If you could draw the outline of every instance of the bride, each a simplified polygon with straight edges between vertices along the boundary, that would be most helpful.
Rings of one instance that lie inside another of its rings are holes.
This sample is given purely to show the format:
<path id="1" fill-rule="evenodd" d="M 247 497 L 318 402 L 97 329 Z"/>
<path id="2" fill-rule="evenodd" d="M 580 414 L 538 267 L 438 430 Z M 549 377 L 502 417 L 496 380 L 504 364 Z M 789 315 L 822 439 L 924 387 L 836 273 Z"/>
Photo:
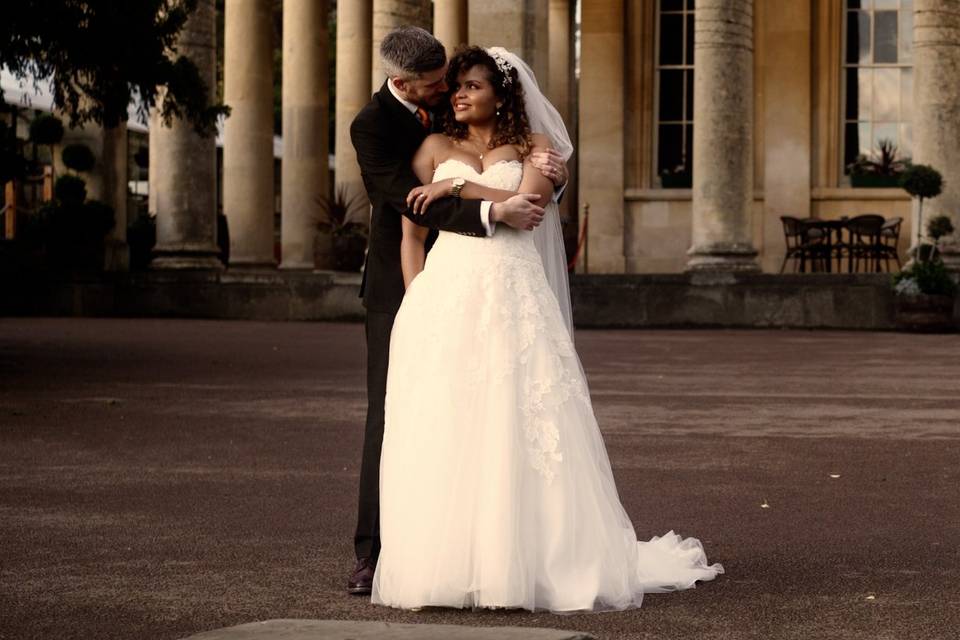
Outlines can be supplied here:
<path id="1" fill-rule="evenodd" d="M 391 337 L 380 476 L 382 546 L 371 593 L 374 603 L 411 610 L 425 606 L 520 608 L 558 612 L 617 610 L 640 606 L 644 592 L 687 589 L 724 571 L 720 564 L 708 565 L 700 541 L 673 533 L 640 542 L 621 503 L 574 344 L 566 269 L 552 183 L 531 166 L 530 154 L 549 146 L 569 157 L 573 149 L 560 117 L 542 95 L 529 68 L 508 50 L 469 47 L 452 58 L 446 78 L 451 90 L 445 133 L 428 136 L 414 159 L 414 169 L 423 184 L 408 197 L 417 212 L 438 197 L 452 195 L 499 202 L 519 192 L 536 193 L 548 216 L 533 232 L 500 227 L 486 240 L 441 231 L 427 259 L 424 246 L 427 231 L 404 218 L 401 254 L 406 291 Z"/>

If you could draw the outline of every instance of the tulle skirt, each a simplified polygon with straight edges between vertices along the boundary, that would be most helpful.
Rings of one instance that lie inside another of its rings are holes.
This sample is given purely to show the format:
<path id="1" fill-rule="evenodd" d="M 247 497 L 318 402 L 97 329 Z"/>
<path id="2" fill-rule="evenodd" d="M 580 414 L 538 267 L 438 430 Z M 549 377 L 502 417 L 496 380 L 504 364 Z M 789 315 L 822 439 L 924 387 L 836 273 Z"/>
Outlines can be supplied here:
<path id="1" fill-rule="evenodd" d="M 381 551 L 374 578 L 372 602 L 395 607 L 500 607 L 561 612 L 617 610 L 640 606 L 644 592 L 687 589 L 724 571 L 720 564 L 709 565 L 699 540 L 673 533 L 640 542 L 620 501 L 577 354 L 538 258 L 498 230 L 503 239 L 477 240 L 441 233 L 422 273 L 412 282 L 396 318 L 391 341 L 380 474 Z"/>

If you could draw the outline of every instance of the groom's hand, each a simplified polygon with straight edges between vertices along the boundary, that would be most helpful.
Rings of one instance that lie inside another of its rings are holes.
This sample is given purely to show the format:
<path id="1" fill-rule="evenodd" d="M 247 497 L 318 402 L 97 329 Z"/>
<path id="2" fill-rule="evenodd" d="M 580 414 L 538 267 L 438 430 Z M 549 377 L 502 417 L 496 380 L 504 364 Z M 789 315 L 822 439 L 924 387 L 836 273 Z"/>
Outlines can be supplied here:
<path id="1" fill-rule="evenodd" d="M 545 151 L 532 153 L 530 157 L 531 164 L 540 171 L 543 176 L 551 180 L 556 188 L 558 188 L 566 184 L 569 178 L 566 163 L 560 153 L 553 149 L 546 149 Z"/>
<path id="2" fill-rule="evenodd" d="M 544 209 L 534 203 L 540 199 L 539 194 L 520 193 L 501 203 L 493 203 L 490 210 L 490 218 L 495 222 L 502 222 L 513 228 L 523 230 L 532 230 L 542 222 L 544 214 Z"/>

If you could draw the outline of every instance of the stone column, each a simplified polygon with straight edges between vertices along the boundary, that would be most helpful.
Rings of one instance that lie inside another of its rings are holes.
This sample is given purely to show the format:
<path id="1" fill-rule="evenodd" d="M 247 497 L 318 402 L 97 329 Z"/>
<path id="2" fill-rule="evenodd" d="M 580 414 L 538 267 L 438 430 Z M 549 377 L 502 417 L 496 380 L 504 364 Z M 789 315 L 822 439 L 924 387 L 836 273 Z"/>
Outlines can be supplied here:
<path id="1" fill-rule="evenodd" d="M 328 135 L 327 0 L 285 0 L 283 8 L 283 55 L 282 122 L 283 134 L 281 226 L 282 257 L 281 268 L 312 269 L 315 265 L 315 250 L 322 254 L 330 254 L 329 246 L 315 247 L 319 225 L 329 223 Z M 324 245 L 330 245 L 330 236 L 326 233 Z"/>
<path id="2" fill-rule="evenodd" d="M 471 2 L 469 6 L 469 43 L 486 47 L 499 45 L 517 54 L 530 65 L 537 77 L 542 90 L 548 91 L 548 33 L 549 0 L 484 0 Z M 609 3 L 611 8 L 615 5 L 622 7 L 622 0 Z M 591 4 L 585 0 L 584 5 Z"/>
<path id="3" fill-rule="evenodd" d="M 156 215 L 157 241 L 151 266 L 155 268 L 221 269 L 216 241 L 216 145 L 214 136 L 202 138 L 195 132 L 192 123 L 176 118 L 169 127 L 164 127 L 158 115 L 151 117 L 150 134 L 150 200 Z M 216 86 L 216 14 L 213 0 L 200 0 L 196 10 L 187 21 L 177 40 L 177 53 L 188 56 L 197 67 L 201 77 L 212 91 Z"/>
<path id="4" fill-rule="evenodd" d="M 588 225 L 586 270 L 591 273 L 623 273 L 625 269 L 624 242 L 624 11 L 623 0 L 583 0 L 581 12 L 581 76 L 579 86 L 579 189 L 580 205 L 589 204 L 590 210 Z"/>
<path id="5" fill-rule="evenodd" d="M 273 0 L 226 0 L 225 8 L 224 61 L 224 101 L 233 109 L 224 126 L 223 160 L 223 208 L 229 224 L 231 266 L 275 265 L 274 252 L 273 66 L 272 21 Z"/>
<path id="6" fill-rule="evenodd" d="M 369 100 L 371 95 L 370 88 L 372 17 L 372 0 L 356 0 L 338 4 L 337 13 L 336 91 L 335 188 L 335 201 L 345 212 L 344 222 L 369 225 L 369 204 L 350 137 L 349 128 L 354 117 Z"/>
<path id="7" fill-rule="evenodd" d="M 430 31 L 432 27 L 431 11 L 432 5 L 431 0 L 373 0 L 372 36 L 371 51 L 371 91 L 375 92 L 380 89 L 385 77 L 380 67 L 379 52 L 380 44 L 384 36 L 396 27 L 407 25 L 418 26 Z"/>
<path id="8" fill-rule="evenodd" d="M 763 236 L 763 266 L 766 271 L 777 272 L 781 266 L 785 249 L 782 224 L 778 216 L 787 215 L 804 218 L 811 214 L 811 128 L 812 118 L 811 95 L 811 75 L 812 23 L 810 2 L 791 2 L 758 8 L 756 20 L 763 20 L 763 84 L 763 173 L 764 213 Z"/>
<path id="9" fill-rule="evenodd" d="M 693 170 L 693 245 L 689 252 L 688 270 L 757 271 L 756 252 L 752 244 L 751 209 L 752 204 L 753 62 L 753 0 L 700 0 L 697 4 L 694 41 L 695 52 Z"/>
<path id="10" fill-rule="evenodd" d="M 924 232 L 927 221 L 938 215 L 949 215 L 956 231 L 951 237 L 941 240 L 941 254 L 946 265 L 953 271 L 960 272 L 960 145 L 960 55 L 960 17 L 957 0 L 914 0 L 914 26 L 913 49 L 914 78 L 913 133 L 914 138 L 913 159 L 915 163 L 931 165 L 943 175 L 944 182 L 942 195 L 925 201 L 923 206 Z M 913 239 L 915 243 L 917 225 L 916 210 L 914 206 Z"/>
<path id="11" fill-rule="evenodd" d="M 468 42 L 468 0 L 434 0 L 434 34 L 445 46 L 448 58 L 452 56 L 457 47 Z"/>
<path id="12" fill-rule="evenodd" d="M 571 62 L 570 57 L 571 44 L 570 31 L 570 0 L 550 0 L 548 22 L 549 30 L 548 53 L 548 72 L 546 85 L 548 89 L 548 97 L 561 114 L 565 121 L 569 119 L 570 81 Z"/>

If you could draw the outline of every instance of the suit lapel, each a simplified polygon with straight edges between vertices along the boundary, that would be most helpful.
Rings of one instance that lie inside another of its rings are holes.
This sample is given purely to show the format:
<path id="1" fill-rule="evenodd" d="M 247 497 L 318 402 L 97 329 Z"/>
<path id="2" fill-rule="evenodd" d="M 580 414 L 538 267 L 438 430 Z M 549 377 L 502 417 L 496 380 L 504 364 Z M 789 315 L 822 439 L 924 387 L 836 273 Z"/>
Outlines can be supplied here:
<path id="1" fill-rule="evenodd" d="M 398 123 L 402 128 L 404 133 L 417 140 L 418 145 L 425 138 L 427 133 L 415 115 L 409 111 L 406 107 L 395 98 L 387 86 L 386 80 L 377 94 L 380 102 L 390 115 L 392 121 Z"/>

